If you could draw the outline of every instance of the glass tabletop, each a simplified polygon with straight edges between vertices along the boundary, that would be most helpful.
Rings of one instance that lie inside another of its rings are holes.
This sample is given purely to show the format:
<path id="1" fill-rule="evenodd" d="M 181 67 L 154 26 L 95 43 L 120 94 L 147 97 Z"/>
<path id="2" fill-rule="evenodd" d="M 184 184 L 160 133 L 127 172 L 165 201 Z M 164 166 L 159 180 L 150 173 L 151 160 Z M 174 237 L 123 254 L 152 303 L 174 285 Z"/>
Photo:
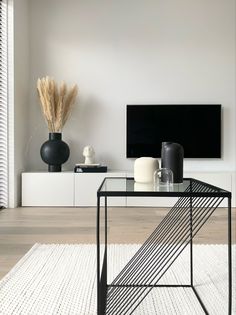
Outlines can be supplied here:
<path id="1" fill-rule="evenodd" d="M 112 177 L 106 177 L 98 190 L 98 195 L 101 196 L 182 196 L 199 195 L 197 194 L 206 195 L 210 195 L 215 196 L 219 195 L 223 197 L 229 197 L 230 192 L 224 190 L 218 187 L 213 186 L 207 183 L 199 181 L 195 179 L 189 178 L 183 179 L 183 183 L 174 184 L 170 185 L 158 185 L 154 183 L 139 183 L 134 181 L 134 178 Z"/>

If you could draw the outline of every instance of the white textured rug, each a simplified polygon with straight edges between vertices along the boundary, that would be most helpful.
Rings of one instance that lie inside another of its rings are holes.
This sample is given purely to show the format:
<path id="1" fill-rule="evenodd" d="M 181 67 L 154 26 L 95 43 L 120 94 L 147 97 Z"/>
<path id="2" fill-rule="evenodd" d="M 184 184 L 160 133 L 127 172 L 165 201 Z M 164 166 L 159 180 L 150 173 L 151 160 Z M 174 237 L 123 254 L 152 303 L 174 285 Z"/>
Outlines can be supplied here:
<path id="1" fill-rule="evenodd" d="M 96 245 L 51 245 L 35 244 L 31 249 L 0 282 L 0 314 L 20 314 L 41 315 L 60 314 L 89 315 L 96 314 Z M 210 314 L 222 315 L 227 313 L 227 245 L 194 245 L 194 280 L 196 288 L 203 299 Z M 149 315 L 156 314 L 180 314 L 193 314 L 200 315 L 204 313 L 191 289 L 187 288 L 159 288 L 153 290 L 136 310 L 134 314 L 145 314 Z M 117 274 L 139 247 L 139 245 L 109 245 L 108 255 L 109 273 L 109 281 Z M 188 264 L 189 254 L 187 248 L 162 279 L 161 283 L 189 283 L 189 271 Z M 236 314 L 235 303 L 233 309 L 233 314 Z M 233 251 L 235 257 L 235 245 Z M 235 286 L 232 291 L 235 293 Z"/>

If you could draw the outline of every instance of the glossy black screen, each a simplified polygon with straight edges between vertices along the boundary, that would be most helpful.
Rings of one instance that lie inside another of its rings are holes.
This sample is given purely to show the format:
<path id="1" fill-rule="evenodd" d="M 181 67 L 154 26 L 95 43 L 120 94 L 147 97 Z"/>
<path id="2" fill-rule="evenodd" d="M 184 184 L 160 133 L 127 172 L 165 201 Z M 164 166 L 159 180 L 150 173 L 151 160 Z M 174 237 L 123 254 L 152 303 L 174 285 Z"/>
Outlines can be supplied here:
<path id="1" fill-rule="evenodd" d="M 184 149 L 184 158 L 221 158 L 221 105 L 127 105 L 127 158 L 135 158 L 143 156 L 161 157 L 161 142 L 176 142 L 182 145 Z"/>

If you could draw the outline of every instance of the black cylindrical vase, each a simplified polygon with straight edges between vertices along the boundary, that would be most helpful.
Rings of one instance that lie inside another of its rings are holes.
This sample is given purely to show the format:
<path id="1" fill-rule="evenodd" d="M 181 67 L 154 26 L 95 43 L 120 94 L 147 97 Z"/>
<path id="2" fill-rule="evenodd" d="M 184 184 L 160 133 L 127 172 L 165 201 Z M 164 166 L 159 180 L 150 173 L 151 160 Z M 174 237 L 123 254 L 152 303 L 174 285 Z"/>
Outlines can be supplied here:
<path id="1" fill-rule="evenodd" d="M 176 183 L 182 183 L 183 181 L 183 164 L 184 152 L 183 148 L 180 144 L 171 142 L 162 142 L 161 159 L 161 164 L 162 168 L 167 168 L 172 170 L 173 174 L 173 182 Z"/>
<path id="2" fill-rule="evenodd" d="M 65 142 L 61 140 L 63 138 L 62 137 L 61 133 L 49 133 L 49 140 L 44 143 L 41 147 L 40 152 L 42 160 L 47 164 L 48 164 L 48 171 L 51 172 L 61 172 L 61 165 L 67 161 L 69 157 L 70 153 L 69 147 Z"/>

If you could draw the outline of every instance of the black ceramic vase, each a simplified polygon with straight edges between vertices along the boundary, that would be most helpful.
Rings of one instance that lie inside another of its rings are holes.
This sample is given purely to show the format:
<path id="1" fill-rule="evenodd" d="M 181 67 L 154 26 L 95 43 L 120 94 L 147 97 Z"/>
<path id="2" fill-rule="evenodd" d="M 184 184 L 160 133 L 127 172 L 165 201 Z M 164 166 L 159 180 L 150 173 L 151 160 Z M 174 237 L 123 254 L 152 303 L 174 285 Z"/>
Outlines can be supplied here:
<path id="1" fill-rule="evenodd" d="M 61 165 L 67 161 L 69 157 L 70 153 L 69 147 L 65 142 L 61 140 L 62 136 L 61 133 L 49 133 L 49 140 L 44 143 L 41 147 L 40 151 L 41 157 L 44 162 L 48 164 L 48 171 L 51 172 L 61 172 Z"/>
<path id="2" fill-rule="evenodd" d="M 173 174 L 173 182 L 176 183 L 182 183 L 183 181 L 183 164 L 184 152 L 183 148 L 180 144 L 171 142 L 162 142 L 161 159 L 161 164 L 162 168 L 167 168 L 172 170 Z"/>

